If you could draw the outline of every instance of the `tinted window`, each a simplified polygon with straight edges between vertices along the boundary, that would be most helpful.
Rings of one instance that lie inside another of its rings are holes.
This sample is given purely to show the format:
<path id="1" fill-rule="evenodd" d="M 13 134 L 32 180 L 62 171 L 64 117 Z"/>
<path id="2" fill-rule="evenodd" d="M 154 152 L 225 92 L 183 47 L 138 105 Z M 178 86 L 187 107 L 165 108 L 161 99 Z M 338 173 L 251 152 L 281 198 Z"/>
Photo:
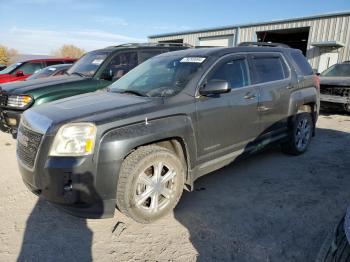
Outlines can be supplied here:
<path id="1" fill-rule="evenodd" d="M 289 74 L 287 68 L 285 64 L 279 56 L 266 56 L 258 57 L 258 56 L 253 58 L 254 72 L 256 77 L 255 81 L 259 83 L 266 82 L 280 80 L 287 78 Z"/>
<path id="2" fill-rule="evenodd" d="M 16 73 L 18 71 L 23 71 L 24 74 L 32 74 L 37 71 L 43 68 L 43 67 L 42 63 L 38 62 L 32 62 L 34 63 L 29 62 L 22 65 L 16 69 Z"/>
<path id="3" fill-rule="evenodd" d="M 334 77 L 350 77 L 350 63 L 348 64 L 338 64 L 334 65 L 331 67 L 327 69 L 323 72 L 322 71 L 321 76 Z"/>
<path id="4" fill-rule="evenodd" d="M 299 72 L 300 73 L 304 75 L 312 75 L 313 73 L 313 71 L 310 65 L 307 61 L 303 54 L 298 52 L 292 52 L 291 55 L 293 59 Z"/>
<path id="5" fill-rule="evenodd" d="M 105 70 L 106 71 L 107 71 L 109 75 L 111 75 L 114 80 L 121 78 L 124 75 L 136 66 L 137 66 L 138 62 L 137 53 L 135 52 L 126 52 L 124 53 L 120 53 L 114 56 L 110 62 L 108 64 Z"/>
<path id="6" fill-rule="evenodd" d="M 139 58 L 140 63 L 141 63 L 147 60 L 152 57 L 162 53 L 162 51 L 160 50 L 145 50 L 147 51 L 142 51 L 138 54 L 140 55 Z"/>
<path id="7" fill-rule="evenodd" d="M 207 81 L 216 80 L 224 80 L 228 82 L 231 89 L 232 88 L 237 88 L 249 85 L 249 80 L 248 75 L 247 64 L 246 59 L 241 58 L 243 59 L 240 59 L 230 60 L 221 65 L 216 69 L 214 71 L 210 76 Z"/>

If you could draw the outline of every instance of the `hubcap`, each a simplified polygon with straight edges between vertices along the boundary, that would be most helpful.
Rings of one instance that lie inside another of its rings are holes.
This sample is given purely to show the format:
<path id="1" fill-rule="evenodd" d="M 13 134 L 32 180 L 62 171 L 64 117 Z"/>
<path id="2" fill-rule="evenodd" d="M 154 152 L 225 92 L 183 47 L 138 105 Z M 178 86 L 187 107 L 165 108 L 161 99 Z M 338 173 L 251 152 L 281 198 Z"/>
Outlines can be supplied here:
<path id="1" fill-rule="evenodd" d="M 301 151 L 305 149 L 310 139 L 311 135 L 311 126 L 308 120 L 306 118 L 299 121 L 296 131 L 296 140 L 295 138 L 296 147 Z"/>
<path id="2" fill-rule="evenodd" d="M 157 212 L 165 207 L 170 203 L 170 199 L 173 197 L 175 189 L 175 181 L 176 173 L 174 169 L 168 164 L 162 162 L 158 162 L 148 167 L 139 175 L 136 183 L 135 198 L 135 203 L 137 207 L 151 213 Z"/>

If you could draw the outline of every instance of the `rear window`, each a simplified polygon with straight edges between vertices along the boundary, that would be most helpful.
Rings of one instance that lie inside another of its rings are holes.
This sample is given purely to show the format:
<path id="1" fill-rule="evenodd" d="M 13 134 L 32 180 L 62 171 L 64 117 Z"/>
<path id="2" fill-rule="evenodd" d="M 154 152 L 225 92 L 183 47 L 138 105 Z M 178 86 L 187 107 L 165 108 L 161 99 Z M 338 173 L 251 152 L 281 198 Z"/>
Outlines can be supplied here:
<path id="1" fill-rule="evenodd" d="M 281 80 L 287 78 L 289 75 L 288 69 L 284 62 L 280 56 L 255 56 L 254 55 L 253 60 L 255 79 L 255 83 L 260 83 Z"/>
<path id="2" fill-rule="evenodd" d="M 313 75 L 313 71 L 310 65 L 302 53 L 296 52 L 292 52 L 291 55 L 294 62 L 296 66 L 298 71 L 303 75 Z"/>

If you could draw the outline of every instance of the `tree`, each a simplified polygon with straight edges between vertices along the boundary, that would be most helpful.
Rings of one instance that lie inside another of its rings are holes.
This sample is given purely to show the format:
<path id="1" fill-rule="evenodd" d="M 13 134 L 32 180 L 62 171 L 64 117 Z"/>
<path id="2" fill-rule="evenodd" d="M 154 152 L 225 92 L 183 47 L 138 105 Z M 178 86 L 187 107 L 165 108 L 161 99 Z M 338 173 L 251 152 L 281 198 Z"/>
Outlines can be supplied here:
<path id="1" fill-rule="evenodd" d="M 66 44 L 64 45 L 56 51 L 54 53 L 55 56 L 65 57 L 76 58 L 80 58 L 86 51 L 83 49 L 77 47 L 73 45 Z"/>
<path id="2" fill-rule="evenodd" d="M 0 45 L 0 64 L 9 65 L 14 62 L 14 60 L 18 55 L 18 54 L 17 50 L 13 49 L 10 49 L 4 46 Z"/>

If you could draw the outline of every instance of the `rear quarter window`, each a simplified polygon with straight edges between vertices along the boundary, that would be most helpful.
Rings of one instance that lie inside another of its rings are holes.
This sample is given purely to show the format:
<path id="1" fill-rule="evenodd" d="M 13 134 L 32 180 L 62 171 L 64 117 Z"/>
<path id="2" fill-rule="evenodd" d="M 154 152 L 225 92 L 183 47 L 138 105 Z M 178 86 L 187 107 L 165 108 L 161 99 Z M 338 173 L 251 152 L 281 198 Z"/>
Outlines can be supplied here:
<path id="1" fill-rule="evenodd" d="M 277 55 L 256 55 L 258 56 L 253 56 L 252 61 L 253 66 L 254 70 L 254 77 L 255 83 L 261 83 L 281 80 L 285 79 L 289 77 L 289 70 L 281 56 Z"/>
<path id="2" fill-rule="evenodd" d="M 313 75 L 313 71 L 310 65 L 307 60 L 302 53 L 298 52 L 291 52 L 291 56 L 295 66 L 298 73 L 298 74 L 307 75 Z"/>

